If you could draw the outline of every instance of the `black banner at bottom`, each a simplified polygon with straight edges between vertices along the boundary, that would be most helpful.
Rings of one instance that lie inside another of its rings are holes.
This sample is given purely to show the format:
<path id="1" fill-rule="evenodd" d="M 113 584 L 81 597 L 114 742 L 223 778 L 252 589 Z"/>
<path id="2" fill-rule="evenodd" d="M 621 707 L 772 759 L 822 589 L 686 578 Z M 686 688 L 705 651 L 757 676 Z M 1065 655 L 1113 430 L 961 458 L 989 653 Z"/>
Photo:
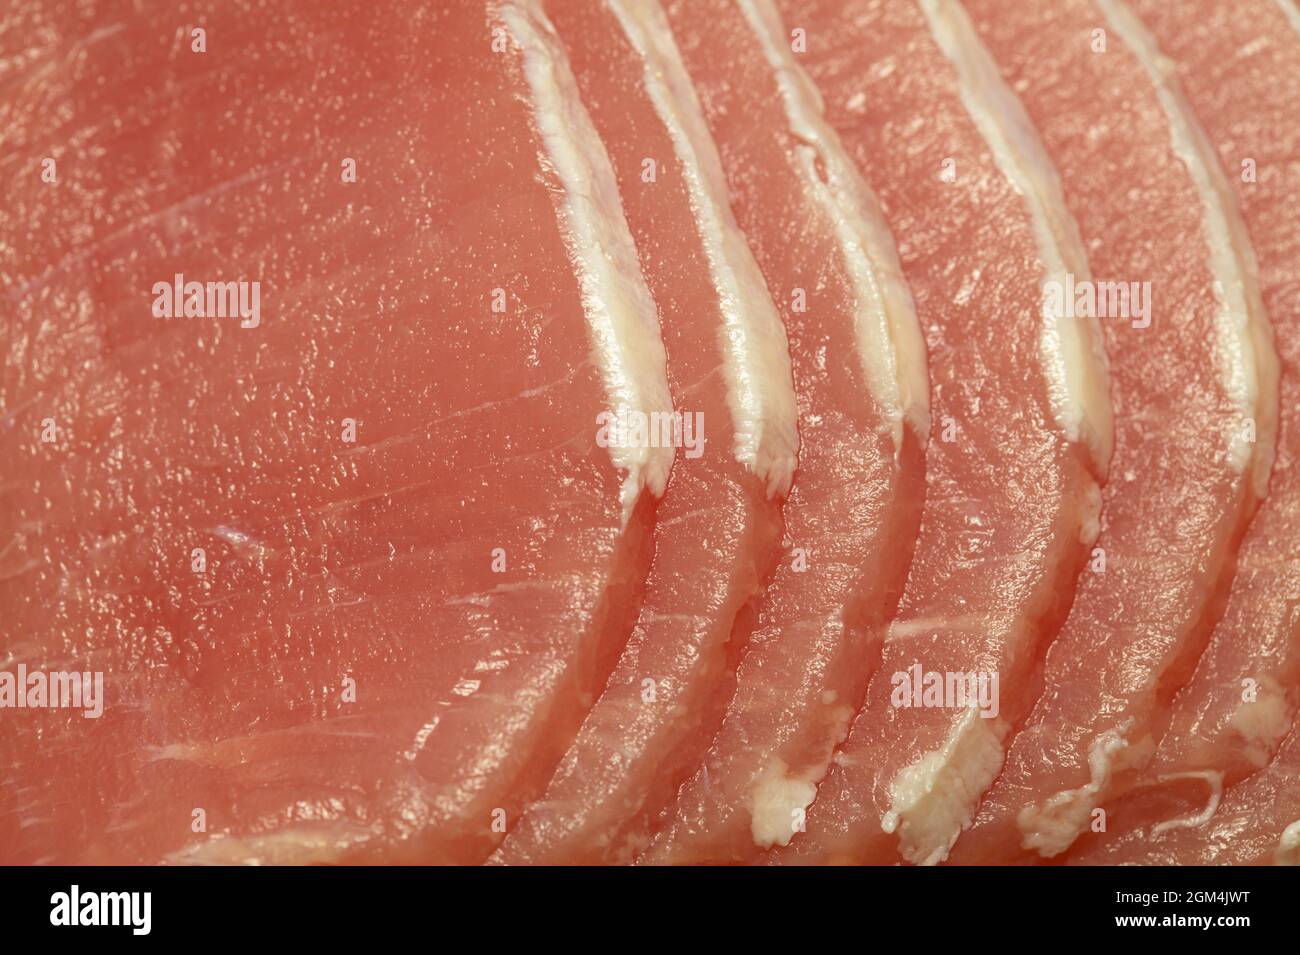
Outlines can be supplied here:
<path id="1" fill-rule="evenodd" d="M 751 937 L 772 944 L 786 932 L 807 942 L 857 936 L 865 947 L 900 933 L 953 949 L 1012 935 L 1071 943 L 1100 936 L 1169 941 L 1182 945 L 1195 935 L 1217 944 L 1276 935 L 1295 939 L 1300 882 L 1294 869 L 1148 868 L 894 868 L 836 869 L 614 869 L 472 868 L 152 869 L 114 868 L 0 870 L 0 910 L 7 942 L 39 936 L 45 942 L 138 944 L 151 940 L 312 944 L 376 943 L 379 938 L 406 932 L 433 945 L 462 944 L 468 936 L 491 944 L 522 933 L 528 944 L 620 946 L 634 941 L 671 943 L 680 931 L 696 943 L 712 937 L 732 942 Z"/>

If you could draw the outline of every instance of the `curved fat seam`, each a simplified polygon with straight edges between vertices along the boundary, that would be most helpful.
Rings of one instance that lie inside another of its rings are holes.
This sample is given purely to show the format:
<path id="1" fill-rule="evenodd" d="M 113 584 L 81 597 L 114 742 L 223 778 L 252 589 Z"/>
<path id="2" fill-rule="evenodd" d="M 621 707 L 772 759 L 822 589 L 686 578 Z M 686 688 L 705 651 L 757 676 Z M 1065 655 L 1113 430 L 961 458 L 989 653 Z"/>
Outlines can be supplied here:
<path id="1" fill-rule="evenodd" d="M 899 832 L 901 854 L 909 861 L 923 866 L 943 862 L 962 831 L 970 827 L 978 801 L 1001 770 L 1004 757 L 1004 741 L 1010 725 L 1002 719 L 984 719 L 978 706 L 969 706 L 940 748 L 923 755 L 899 772 L 890 784 L 890 808 L 881 818 L 882 830 L 888 833 Z"/>
<path id="2" fill-rule="evenodd" d="M 1066 206 L 1058 175 L 1020 101 L 1003 80 L 992 57 L 977 34 L 967 14 L 956 0 L 919 0 L 935 40 L 957 70 L 961 99 L 997 164 L 1027 203 L 1046 274 L 1043 282 L 1064 284 L 1071 273 L 1077 282 L 1091 280 L 1088 261 L 1076 222 Z M 1048 375 L 1049 398 L 1057 421 L 1071 441 L 1082 442 L 1089 451 L 1095 473 L 1105 475 L 1113 447 L 1113 422 L 1108 390 L 1108 366 L 1097 318 L 1070 318 L 1044 287 L 1040 349 Z"/>
<path id="3" fill-rule="evenodd" d="M 1199 813 L 1164 821 L 1154 826 L 1151 833 L 1152 838 L 1166 831 L 1181 828 L 1194 828 L 1203 825 L 1211 819 L 1217 810 L 1221 800 L 1223 791 L 1223 773 L 1212 770 L 1203 770 L 1164 774 L 1158 776 L 1154 782 L 1157 785 L 1187 779 L 1202 779 L 1209 788 L 1209 797 L 1206 804 Z"/>
<path id="4" fill-rule="evenodd" d="M 788 845 L 795 833 L 800 830 L 798 824 L 799 814 L 806 811 L 815 798 L 820 777 L 811 773 L 791 774 L 785 761 L 774 754 L 754 781 L 750 793 L 751 835 L 756 846 L 765 850 L 776 845 Z"/>
<path id="5" fill-rule="evenodd" d="M 1097 0 L 1111 28 L 1131 50 L 1150 77 L 1170 125 L 1172 148 L 1187 169 L 1202 201 L 1204 232 L 1210 249 L 1209 262 L 1218 310 L 1216 321 L 1216 343 L 1223 385 L 1242 421 L 1229 432 L 1230 459 L 1240 471 L 1251 465 L 1254 492 L 1263 497 L 1272 467 L 1277 420 L 1279 362 L 1273 345 L 1273 332 L 1260 292 L 1257 260 L 1246 227 L 1215 150 L 1197 119 L 1177 80 L 1175 64 L 1161 53 L 1153 36 L 1121 0 Z M 1253 440 L 1247 433 L 1243 423 L 1248 419 L 1256 423 Z"/>
<path id="6" fill-rule="evenodd" d="M 514 0 L 499 7 L 499 14 L 523 54 L 524 73 L 530 89 L 532 109 L 545 151 L 544 160 L 555 172 L 564 190 L 559 219 L 568 255 L 578 277 L 582 301 L 594 353 L 613 413 L 638 412 L 648 416 L 673 412 L 657 309 L 642 272 L 635 244 L 626 221 L 609 156 L 583 104 L 564 50 L 538 0 Z M 626 524 L 643 487 L 659 497 L 664 493 L 675 453 L 672 447 L 611 445 L 609 451 L 615 467 L 626 472 L 620 495 Z"/>
<path id="7" fill-rule="evenodd" d="M 890 424 L 896 453 L 901 452 L 905 419 L 924 444 L 929 432 L 929 383 L 925 345 L 909 286 L 903 276 L 896 246 L 877 198 L 857 170 L 825 117 L 822 98 L 790 50 L 778 12 L 771 0 L 740 0 L 740 8 L 761 44 L 765 58 L 774 72 L 791 132 L 800 142 L 798 153 L 805 183 L 832 223 L 855 295 L 855 325 L 857 348 L 867 384 Z"/>
<path id="8" fill-rule="evenodd" d="M 788 845 L 796 832 L 803 830 L 795 825 L 804 817 L 795 813 L 805 813 L 816 797 L 817 787 L 828 771 L 834 755 L 828 750 L 823 758 L 797 773 L 791 773 L 789 765 L 778 755 L 772 755 L 766 765 L 754 778 L 750 787 L 751 832 L 755 845 L 764 849 L 777 845 Z M 827 690 L 823 695 L 825 726 L 828 736 L 836 747 L 846 739 L 855 710 L 850 706 L 836 703 L 837 693 Z"/>
<path id="9" fill-rule="evenodd" d="M 606 0 L 630 43 L 644 62 L 644 84 L 659 117 L 666 128 L 681 166 L 713 283 L 717 291 L 724 328 L 724 368 L 729 406 L 735 426 L 735 457 L 766 483 L 768 495 L 785 495 L 789 491 L 798 455 L 797 411 L 786 332 L 758 266 L 731 209 L 721 161 L 661 5 L 653 0 Z"/>
<path id="10" fill-rule="evenodd" d="M 1130 744 L 1123 738 L 1135 722 L 1130 717 L 1117 726 L 1098 735 L 1090 745 L 1088 757 L 1090 780 L 1084 786 L 1059 792 L 1039 804 L 1024 807 L 1017 816 L 1017 823 L 1022 833 L 1022 847 L 1049 859 L 1064 852 L 1086 828 L 1099 797 L 1109 784 L 1112 773 L 1119 758 Z"/>

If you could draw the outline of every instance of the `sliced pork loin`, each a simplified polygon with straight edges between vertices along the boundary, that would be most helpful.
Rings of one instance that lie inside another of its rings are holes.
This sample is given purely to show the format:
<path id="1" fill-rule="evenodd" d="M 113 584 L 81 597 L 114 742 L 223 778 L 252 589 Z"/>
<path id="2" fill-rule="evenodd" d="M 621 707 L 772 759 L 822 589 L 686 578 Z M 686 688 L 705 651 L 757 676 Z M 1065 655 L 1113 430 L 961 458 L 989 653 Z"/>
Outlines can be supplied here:
<path id="1" fill-rule="evenodd" d="M 1222 618 L 1191 679 L 1175 698 L 1169 727 L 1144 775 L 1128 792 L 1107 804 L 1108 830 L 1079 845 L 1069 858 L 1092 864 L 1156 861 L 1189 852 L 1188 861 L 1249 861 L 1256 848 L 1265 862 L 1269 840 L 1300 815 L 1295 754 L 1266 770 L 1298 711 L 1300 676 L 1300 478 L 1300 306 L 1300 223 L 1295 216 L 1295 185 L 1300 176 L 1300 60 L 1300 17 L 1287 18 L 1285 6 L 1269 0 L 1252 0 L 1235 8 L 1196 13 L 1177 5 L 1132 3 L 1166 54 L 1178 62 L 1178 79 L 1227 171 L 1259 261 L 1262 291 L 1283 366 L 1277 460 L 1267 495 L 1240 548 L 1237 574 Z M 1261 770 L 1266 781 L 1232 788 Z"/>
<path id="2" fill-rule="evenodd" d="M 922 334 L 894 245 L 876 200 L 828 123 L 771 0 L 672 3 L 669 13 L 715 140 L 726 161 L 734 208 L 782 312 L 789 333 L 800 420 L 801 464 L 784 511 L 788 551 L 760 605 L 758 625 L 738 672 L 736 692 L 707 755 L 678 795 L 665 827 L 644 860 L 658 864 L 748 862 L 769 845 L 789 843 L 855 713 L 880 654 L 880 642 L 903 589 L 923 498 L 922 471 L 929 391 Z"/>
<path id="3" fill-rule="evenodd" d="M 781 552 L 781 500 L 789 490 L 797 455 L 797 411 L 785 332 L 758 265 L 732 212 L 721 161 L 662 9 L 652 2 L 613 2 L 607 5 L 554 4 L 549 9 L 569 54 L 581 95 L 614 161 L 629 220 L 660 310 L 675 404 L 686 414 L 701 413 L 707 441 L 700 455 L 681 455 L 659 513 L 655 555 L 642 612 L 623 656 L 544 794 L 512 829 L 494 863 L 627 862 L 648 842 L 654 816 L 670 800 L 677 785 L 697 765 L 733 687 L 739 650 L 753 621 L 752 602 L 760 595 Z"/>
<path id="4" fill-rule="evenodd" d="M 1008 9 L 990 0 L 965 0 L 981 38 L 1020 97 L 1060 172 L 1067 201 L 1078 217 L 1097 278 L 1140 284 L 1126 314 L 1105 317 L 1116 409 L 1116 452 L 1103 502 L 1097 557 L 1083 576 L 1069 619 L 1047 656 L 1046 693 L 1014 742 L 1001 777 L 982 806 L 977 824 L 952 856 L 958 862 L 1007 861 L 1022 852 L 1051 859 L 1063 852 L 1101 818 L 1093 812 L 1147 763 L 1169 720 L 1169 703 L 1196 663 L 1223 604 L 1217 596 L 1231 583 L 1236 547 L 1269 477 L 1276 427 L 1277 364 L 1250 243 L 1225 176 L 1176 84 L 1165 77 L 1156 47 L 1119 0 L 1031 0 Z M 1148 309 L 1131 308 L 1140 295 Z"/>
<path id="5" fill-rule="evenodd" d="M 1275 751 L 1300 698 L 1300 472 L 1300 258 L 1300 220 L 1295 211 L 1296 182 L 1300 181 L 1300 18 L 1288 1 L 1248 0 L 1234 10 L 1203 11 L 1194 17 L 1189 9 L 1139 1 L 1132 3 L 1167 55 L 1179 63 L 1178 79 L 1219 157 L 1241 209 L 1258 261 L 1261 287 L 1283 369 L 1277 459 L 1267 496 L 1240 549 L 1237 574 L 1223 617 L 1192 680 L 1176 700 L 1169 731 L 1151 768 L 1158 774 L 1213 768 L 1223 772 L 1226 785 L 1259 767 Z"/>
<path id="6" fill-rule="evenodd" d="M 806 30 L 809 51 L 800 59 L 825 97 L 827 115 L 884 205 L 929 340 L 933 423 L 926 464 L 927 493 L 917 548 L 904 596 L 862 709 L 807 815 L 806 830 L 773 856 L 779 861 L 937 861 L 972 817 L 977 800 L 1001 767 L 1003 739 L 1034 698 L 1041 651 L 1067 609 L 1073 583 L 1097 532 L 1098 480 L 1109 460 L 1111 425 L 1101 344 L 1095 323 L 1070 319 L 1046 307 L 1043 283 L 1066 272 L 1087 275 L 1087 263 L 1046 161 L 991 72 L 944 10 L 934 4 L 782 3 L 786 27 Z"/>
<path id="7" fill-rule="evenodd" d="M 47 0 L 0 21 L 6 202 L 0 209 L 1 350 L 0 695 L 14 673 L 87 674 L 81 709 L 7 705 L 0 740 L 0 863 L 871 863 L 1300 864 L 1300 487 L 1291 472 L 1300 453 L 1300 222 L 1300 11 L 1293 0 L 1201 4 L 1140 0 L 670 0 L 286 3 L 201 0 L 173 16 L 124 0 Z"/>
<path id="8" fill-rule="evenodd" d="M 493 50 L 480 9 L 420 15 L 401 3 L 270 6 L 204 2 L 179 19 L 104 2 L 83 22 L 81 4 L 52 3 L 0 37 L 6 63 L 33 43 L 2 107 L 11 166 L 0 231 L 30 240 L 3 246 L 6 308 L 14 313 L 0 390 L 7 489 L 0 504 L 0 603 L 5 609 L 4 667 L 102 671 L 106 698 L 98 720 L 64 710 L 6 711 L 0 761 L 21 785 L 0 787 L 0 859 L 12 863 L 480 861 L 500 836 L 495 829 L 543 785 L 630 630 L 648 559 L 648 517 L 668 478 L 671 451 L 598 447 L 596 415 L 609 410 L 670 411 L 659 328 L 602 150 L 569 92 L 553 45 L 541 34 Z M 151 315 L 154 285 L 185 281 L 259 281 L 259 320 Z M 49 155 L 58 160 L 53 184 L 29 179 Z M 191 53 L 190 24 L 204 24 L 207 53 Z M 284 44 L 316 55 L 286 60 Z"/>

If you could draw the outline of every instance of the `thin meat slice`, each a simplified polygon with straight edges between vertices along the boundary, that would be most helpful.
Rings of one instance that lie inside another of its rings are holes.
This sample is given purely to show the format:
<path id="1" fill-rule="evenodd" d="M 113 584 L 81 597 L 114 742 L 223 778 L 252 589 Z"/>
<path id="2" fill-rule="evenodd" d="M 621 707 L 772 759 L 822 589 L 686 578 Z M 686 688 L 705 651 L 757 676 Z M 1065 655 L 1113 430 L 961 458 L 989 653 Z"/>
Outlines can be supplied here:
<path id="1" fill-rule="evenodd" d="M 1199 814 L 1184 820 L 1181 795 L 1166 787 L 1146 792 L 1147 800 L 1132 806 L 1145 817 L 1165 820 L 1150 828 L 1126 828 L 1113 839 L 1093 840 L 1065 858 L 1072 864 L 1097 865 L 1300 865 L 1300 724 L 1292 724 L 1271 762 L 1210 799 Z"/>
<path id="2" fill-rule="evenodd" d="M 1300 700 L 1300 475 L 1295 468 L 1300 459 L 1300 224 L 1295 197 L 1300 175 L 1300 22 L 1290 1 L 1247 0 L 1235 9 L 1193 13 L 1182 5 L 1153 4 L 1137 0 L 1131 4 L 1178 67 L 1179 81 L 1229 176 L 1259 261 L 1260 284 L 1282 362 L 1281 413 L 1277 458 L 1267 497 L 1240 549 L 1237 576 L 1224 614 L 1193 678 L 1176 701 L 1169 731 L 1151 766 L 1155 775 L 1217 768 L 1228 785 L 1262 765 L 1275 751 Z"/>
<path id="3" fill-rule="evenodd" d="M 1250 243 L 1225 176 L 1176 87 L 1164 79 L 1158 55 L 1124 6 L 1113 0 L 1034 0 L 1009 11 L 990 0 L 966 0 L 965 5 L 1009 83 L 1015 86 L 1060 171 L 1067 201 L 1076 212 L 1098 279 L 1149 283 L 1147 308 L 1105 316 L 1117 421 L 1112 478 L 1104 494 L 1097 556 L 1081 580 L 1071 614 L 1047 657 L 1047 690 L 1012 746 L 1002 776 L 984 801 L 975 827 L 956 848 L 954 863 L 1060 856 L 1083 833 L 1099 833 L 1097 807 L 1142 770 L 1168 723 L 1170 702 L 1202 652 L 1231 582 L 1236 548 L 1267 482 L 1276 430 L 1277 364 Z M 1105 29 L 1109 43 L 1100 51 L 1095 29 Z"/>
<path id="4" fill-rule="evenodd" d="M 3 62 L 22 49 L 26 65 L 6 75 L 7 194 L 2 231 L 26 240 L 3 248 L 6 364 L 0 387 L 6 479 L 0 509 L 3 666 L 103 672 L 103 715 L 34 708 L 6 711 L 0 742 L 0 861 L 76 863 L 381 861 L 471 862 L 487 857 L 506 818 L 542 787 L 630 631 L 647 568 L 652 498 L 666 486 L 672 450 L 598 447 L 596 415 L 611 409 L 671 410 L 657 320 L 599 143 L 565 87 L 562 57 L 542 32 L 514 43 L 491 33 L 483 9 L 415 13 L 401 3 L 288 4 L 199 3 L 180 16 L 109 1 L 55 4 L 6 22 Z M 195 282 L 260 281 L 258 320 L 153 315 L 154 298 L 179 274 Z M 44 155 L 57 160 L 54 182 L 32 178 Z"/>
<path id="5" fill-rule="evenodd" d="M 723 724 L 702 763 L 677 796 L 669 821 L 643 860 L 657 864 L 743 862 L 792 837 L 859 705 L 904 583 L 924 497 L 923 451 L 928 429 L 928 386 L 923 338 L 892 239 L 874 196 L 822 115 L 818 95 L 803 72 L 771 0 L 673 3 L 670 16 L 719 149 L 726 156 L 736 215 L 779 302 L 789 335 L 800 417 L 801 464 L 784 511 L 789 550 L 766 592 Z"/>
<path id="6" fill-rule="evenodd" d="M 1180 5 L 1132 3 L 1167 54 L 1179 63 L 1178 79 L 1222 161 L 1234 189 L 1259 260 L 1261 284 L 1283 366 L 1277 460 L 1268 493 L 1240 548 L 1237 575 L 1223 615 L 1190 681 L 1175 699 L 1168 729 L 1144 775 L 1129 792 L 1108 802 L 1108 829 L 1070 856 L 1102 863 L 1141 855 L 1148 840 L 1161 847 L 1164 830 L 1216 831 L 1215 805 L 1233 803 L 1225 791 L 1269 764 L 1295 717 L 1300 700 L 1300 481 L 1295 469 L 1300 455 L 1300 226 L 1295 214 L 1295 185 L 1300 175 L 1300 75 L 1300 33 L 1272 0 L 1253 0 L 1237 9 L 1195 15 Z"/>
<path id="7" fill-rule="evenodd" d="M 701 455 L 682 456 L 659 511 L 655 557 L 640 618 L 618 665 L 544 794 L 514 828 L 493 861 L 505 864 L 625 862 L 646 845 L 655 815 L 702 756 L 734 684 L 738 654 L 754 618 L 750 604 L 760 595 L 778 558 L 782 531 L 780 504 L 790 485 L 797 455 L 796 407 L 784 327 L 730 206 L 721 162 L 662 10 L 654 3 L 613 2 L 607 6 L 554 4 L 550 10 L 569 53 L 581 93 L 614 160 L 628 214 L 661 314 L 675 404 L 686 414 L 702 414 L 708 442 Z"/>
<path id="8" fill-rule="evenodd" d="M 929 340 L 933 427 L 926 463 L 927 495 L 910 579 L 862 708 L 808 815 L 806 829 L 774 857 L 780 861 L 935 862 L 944 856 L 1002 763 L 1002 743 L 1013 721 L 1034 699 L 1039 652 L 1067 609 L 1073 582 L 1097 530 L 1098 479 L 1107 466 L 1111 426 L 1101 345 L 1094 323 L 1073 321 L 1050 309 L 1042 291 L 1048 277 L 1088 270 L 1072 221 L 1056 194 L 1054 174 L 1007 91 L 934 4 L 782 4 L 786 26 L 806 30 L 809 50 L 802 60 L 826 99 L 827 114 L 885 205 Z"/>

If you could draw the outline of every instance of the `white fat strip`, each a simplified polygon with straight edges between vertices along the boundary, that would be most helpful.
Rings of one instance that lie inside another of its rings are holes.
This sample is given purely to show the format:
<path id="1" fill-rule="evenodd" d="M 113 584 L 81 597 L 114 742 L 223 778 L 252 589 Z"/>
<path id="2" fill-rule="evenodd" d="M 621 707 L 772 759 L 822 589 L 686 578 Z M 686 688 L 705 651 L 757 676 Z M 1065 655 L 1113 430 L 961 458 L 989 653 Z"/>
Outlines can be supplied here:
<path id="1" fill-rule="evenodd" d="M 723 369 L 734 430 L 736 458 L 764 482 L 769 495 L 785 495 L 790 488 L 798 452 L 797 410 L 785 329 L 745 237 L 732 212 L 721 161 L 662 7 L 654 0 L 606 0 L 630 43 L 644 62 L 644 86 L 672 142 L 684 178 L 722 316 Z"/>
<path id="2" fill-rule="evenodd" d="M 904 421 L 925 442 L 929 426 L 929 384 L 925 344 L 908 284 L 904 278 L 894 239 L 885 220 L 878 200 L 857 169 L 825 117 L 822 97 L 798 63 L 772 0 L 739 0 L 739 6 L 758 40 L 776 80 L 791 133 L 798 139 L 797 155 L 806 185 L 832 224 L 854 295 L 856 344 L 866 383 L 890 424 L 896 450 L 902 446 Z"/>
<path id="3" fill-rule="evenodd" d="M 1078 228 L 1066 205 L 1057 173 L 1020 101 L 1003 80 L 989 51 L 983 44 L 967 14 L 957 0 L 919 0 L 935 40 L 956 69 L 962 102 L 1001 170 L 1026 201 L 1045 272 L 1042 283 L 1065 283 L 1067 274 L 1090 282 L 1090 270 Z M 1040 351 L 1047 377 L 1048 394 L 1057 423 L 1071 441 L 1081 442 L 1089 450 L 1096 473 L 1105 474 L 1113 447 L 1113 422 L 1108 390 L 1108 369 L 1099 322 L 1094 318 L 1071 317 L 1061 313 L 1044 290 Z"/>
<path id="4" fill-rule="evenodd" d="M 923 755 L 899 772 L 890 785 L 890 808 L 881 818 L 882 829 L 887 833 L 899 832 L 899 852 L 910 862 L 922 865 L 934 865 L 943 862 L 962 831 L 971 825 L 979 799 L 995 779 L 1003 764 L 1005 738 L 1010 726 L 1003 720 L 982 718 L 978 706 L 970 706 L 939 748 Z"/>
<path id="5" fill-rule="evenodd" d="M 1205 769 L 1204 771 L 1191 771 L 1161 775 L 1155 781 L 1159 784 L 1187 779 L 1199 779 L 1206 784 L 1209 794 L 1206 804 L 1199 813 L 1164 821 L 1153 827 L 1151 834 L 1154 837 L 1168 830 L 1199 827 L 1209 821 L 1217 810 L 1223 794 L 1223 773 Z"/>
<path id="6" fill-rule="evenodd" d="M 1087 827 L 1100 796 L 1108 786 L 1113 772 L 1129 745 L 1124 736 L 1132 727 L 1134 722 L 1130 717 L 1119 725 L 1098 735 L 1091 744 L 1088 755 L 1090 779 L 1084 786 L 1056 793 L 1043 803 L 1022 808 L 1016 820 L 1023 835 L 1022 848 L 1038 851 L 1039 856 L 1050 858 L 1064 852 Z"/>
<path id="7" fill-rule="evenodd" d="M 1258 266 L 1249 235 L 1215 149 L 1199 123 L 1177 80 L 1175 64 L 1161 53 L 1152 34 L 1121 0 L 1096 0 L 1110 27 L 1123 40 L 1148 73 L 1170 125 L 1172 148 L 1186 168 L 1201 199 L 1204 235 L 1209 247 L 1209 261 L 1218 308 L 1216 319 L 1216 349 L 1222 382 L 1240 420 L 1229 427 L 1228 442 L 1230 458 L 1239 470 L 1251 467 L 1255 493 L 1263 497 L 1272 467 L 1276 428 L 1279 364 L 1273 344 L 1273 333 L 1259 287 Z M 1253 436 L 1245 425 L 1247 418 L 1255 423 Z"/>
<path id="8" fill-rule="evenodd" d="M 516 0 L 499 7 L 500 16 L 521 51 L 531 105 L 544 150 L 544 160 L 553 170 L 563 190 L 559 216 L 567 252 L 577 276 L 593 352 L 612 412 L 671 413 L 672 407 L 657 309 L 642 272 L 635 244 L 627 224 L 610 159 L 580 96 L 563 47 L 538 0 Z M 625 522 L 644 488 L 661 497 L 675 456 L 672 447 L 612 447 L 608 448 L 616 468 L 627 473 L 620 491 Z M 596 415 L 592 414 L 592 435 L 597 434 Z"/>

